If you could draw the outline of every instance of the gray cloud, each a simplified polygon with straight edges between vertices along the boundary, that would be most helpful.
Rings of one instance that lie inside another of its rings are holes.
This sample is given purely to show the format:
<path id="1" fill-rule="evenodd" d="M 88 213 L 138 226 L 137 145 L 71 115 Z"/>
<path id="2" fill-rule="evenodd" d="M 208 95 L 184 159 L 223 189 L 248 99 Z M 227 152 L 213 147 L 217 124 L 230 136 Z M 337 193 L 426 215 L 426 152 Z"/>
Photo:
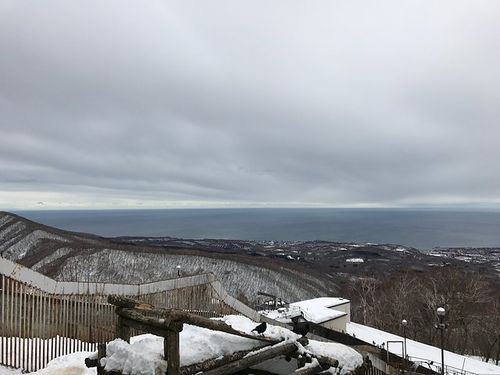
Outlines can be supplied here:
<path id="1" fill-rule="evenodd" d="M 497 21 L 500 3 L 488 1 L 388 1 L 376 4 L 351 2 L 242 2 L 90 1 L 46 1 L 42 3 L 5 0 L 0 7 L 0 207 L 34 207 L 44 201 L 44 207 L 187 206 L 290 205 L 353 206 L 500 203 L 500 175 L 498 171 L 500 128 L 500 25 Z"/>

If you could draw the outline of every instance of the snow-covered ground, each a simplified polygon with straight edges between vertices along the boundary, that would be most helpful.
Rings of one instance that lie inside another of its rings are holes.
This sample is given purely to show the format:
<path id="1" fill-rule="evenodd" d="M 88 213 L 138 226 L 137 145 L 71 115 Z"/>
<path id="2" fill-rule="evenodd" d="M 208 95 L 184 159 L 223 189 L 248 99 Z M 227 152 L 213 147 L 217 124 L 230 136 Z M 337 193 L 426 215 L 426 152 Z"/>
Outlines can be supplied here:
<path id="1" fill-rule="evenodd" d="M 42 363 L 46 363 L 49 359 L 53 358 L 64 350 L 64 352 L 83 350 L 91 350 L 89 344 L 76 339 L 66 338 L 58 336 L 50 339 L 30 338 L 6 337 L 0 337 L 0 346 L 5 345 L 2 349 L 6 358 L 13 359 L 8 365 L 13 365 L 17 363 L 22 363 L 26 358 L 30 358 L 33 350 L 37 353 L 37 357 Z M 3 375 L 1 371 L 0 370 L 0 375 Z M 28 370 L 32 370 L 32 368 L 28 368 Z"/>
<path id="2" fill-rule="evenodd" d="M 119 338 L 108 344 L 106 358 L 101 361 L 107 370 L 121 370 L 124 374 L 137 375 L 149 375 L 164 374 L 166 369 L 166 363 L 163 359 L 163 338 L 149 334 L 132 337 L 130 345 Z M 245 338 L 222 332 L 214 331 L 186 324 L 180 334 L 180 342 L 181 366 L 197 363 L 210 359 L 218 358 L 239 351 L 259 350 L 265 345 L 262 341 Z M 310 340 L 308 346 L 298 348 L 300 354 L 310 353 L 329 357 L 339 360 L 339 364 L 342 368 L 341 374 L 346 374 L 362 364 L 362 357 L 358 352 L 346 346 L 336 343 L 327 343 Z M 83 360 L 94 353 L 88 352 L 79 352 L 54 359 L 43 369 L 33 373 L 39 375 L 96 375 L 96 368 L 87 369 Z M 256 323 L 245 317 L 232 315 L 220 319 L 236 329 L 250 334 Z M 289 330 L 278 326 L 269 325 L 264 336 L 287 341 L 295 340 L 300 337 Z M 259 365 L 260 369 L 270 365 L 275 372 L 282 368 L 284 374 L 289 373 L 289 363 L 283 360 L 273 360 Z M 0 375 L 19 375 L 21 371 L 0 367 Z"/>
<path id="3" fill-rule="evenodd" d="M 403 337 L 396 335 L 370 327 L 356 323 L 351 322 L 347 324 L 347 333 L 359 339 L 371 344 L 382 346 L 390 352 L 402 357 L 402 344 L 391 343 L 387 349 L 387 341 L 404 341 Z M 474 374 L 483 374 L 500 375 L 500 367 L 451 352 L 445 350 L 445 366 L 448 366 L 450 371 L 455 370 L 467 371 Z M 441 349 L 415 341 L 407 339 L 407 354 L 412 361 L 421 362 L 425 363 L 424 367 L 429 367 L 436 371 L 441 364 Z"/>
<path id="4" fill-rule="evenodd" d="M 0 365 L 0 375 L 17 375 L 22 373 L 21 370 L 15 369 L 13 369 Z"/>
<path id="5" fill-rule="evenodd" d="M 44 375 L 97 375 L 97 368 L 87 368 L 84 362 L 85 359 L 94 353 L 88 352 L 78 352 L 75 353 L 59 357 L 49 362 L 46 368 L 40 370 L 31 374 Z"/>

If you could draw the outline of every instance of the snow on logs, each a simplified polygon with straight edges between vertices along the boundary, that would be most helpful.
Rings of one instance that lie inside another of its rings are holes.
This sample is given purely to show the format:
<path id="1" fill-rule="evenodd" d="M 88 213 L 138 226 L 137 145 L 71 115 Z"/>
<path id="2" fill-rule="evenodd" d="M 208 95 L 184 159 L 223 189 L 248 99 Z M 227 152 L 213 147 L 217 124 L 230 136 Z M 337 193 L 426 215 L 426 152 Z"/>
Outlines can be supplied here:
<path id="1" fill-rule="evenodd" d="M 308 339 L 304 337 L 294 340 L 282 340 L 251 334 L 237 330 L 222 321 L 214 320 L 176 309 L 163 309 L 122 296 L 110 296 L 107 301 L 116 306 L 116 312 L 119 317 L 117 327 L 118 337 L 130 343 L 130 329 L 132 328 L 164 337 L 164 358 L 167 362 L 169 375 L 188 375 L 201 372 L 205 375 L 228 375 L 244 370 L 273 358 L 283 356 L 299 358 L 299 369 L 293 374 L 300 375 L 313 375 L 329 368 L 338 366 L 338 361 L 332 358 L 320 357 L 311 358 L 308 354 L 308 363 L 303 362 L 304 358 L 301 354 L 304 345 L 308 345 Z M 254 340 L 265 341 L 267 345 L 256 350 L 255 349 L 232 353 L 221 358 L 211 359 L 180 368 L 179 332 L 183 329 L 183 323 L 222 332 Z M 100 348 L 97 358 L 89 358 L 86 362 L 89 367 L 98 366 L 98 374 L 109 374 L 100 365 L 100 359 L 107 354 L 105 348 Z"/>
<path id="2" fill-rule="evenodd" d="M 170 309 L 154 308 L 152 305 L 139 302 L 129 298 L 121 296 L 109 296 L 107 301 L 117 307 L 116 312 L 122 320 L 123 324 L 127 325 L 132 324 L 131 328 L 136 328 L 142 331 L 149 332 L 164 337 L 168 330 L 177 330 L 175 324 L 189 324 L 209 329 L 223 332 L 247 338 L 272 343 L 278 343 L 279 340 L 266 337 L 249 334 L 235 329 L 223 322 L 211 319 L 176 309 Z"/>
<path id="3" fill-rule="evenodd" d="M 246 369 L 270 359 L 284 355 L 295 353 L 298 349 L 297 343 L 306 344 L 308 340 L 305 338 L 301 338 L 295 342 L 293 341 L 289 342 L 287 341 L 281 342 L 272 346 L 265 347 L 251 353 L 240 359 L 219 367 L 212 370 L 206 371 L 202 374 L 207 375 L 223 375 L 232 374 Z"/>

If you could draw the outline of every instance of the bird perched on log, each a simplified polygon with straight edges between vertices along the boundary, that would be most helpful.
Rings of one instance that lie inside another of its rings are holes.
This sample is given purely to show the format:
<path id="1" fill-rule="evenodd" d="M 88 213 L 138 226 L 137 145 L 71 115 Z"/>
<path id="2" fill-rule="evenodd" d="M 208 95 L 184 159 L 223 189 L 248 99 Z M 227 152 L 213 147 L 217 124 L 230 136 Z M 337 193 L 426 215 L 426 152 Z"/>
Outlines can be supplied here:
<path id="1" fill-rule="evenodd" d="M 255 332 L 254 331 L 259 334 L 260 334 L 264 333 L 267 328 L 267 324 L 265 321 L 254 328 L 251 332 Z"/>
<path id="2" fill-rule="evenodd" d="M 302 336 L 306 336 L 310 329 L 310 326 L 308 322 L 298 322 L 300 323 L 295 323 L 292 332 L 293 332 Z"/>

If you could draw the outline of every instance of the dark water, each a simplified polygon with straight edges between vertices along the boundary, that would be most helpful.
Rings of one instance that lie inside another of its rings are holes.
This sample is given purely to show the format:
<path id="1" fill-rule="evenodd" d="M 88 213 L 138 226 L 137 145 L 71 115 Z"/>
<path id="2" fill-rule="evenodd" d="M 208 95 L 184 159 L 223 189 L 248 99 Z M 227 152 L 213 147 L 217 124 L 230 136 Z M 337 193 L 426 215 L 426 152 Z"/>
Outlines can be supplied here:
<path id="1" fill-rule="evenodd" d="M 493 246 L 500 246 L 500 210 L 371 209 L 173 209 L 169 210 L 93 210 L 67 211 L 18 211 L 17 213 L 32 220 L 63 229 L 74 231 L 92 233 L 104 236 L 168 236 L 186 238 L 205 238 L 263 240 L 324 240 L 354 242 L 393 243 L 427 249 L 439 246 L 447 247 L 456 246 L 470 247 Z"/>

